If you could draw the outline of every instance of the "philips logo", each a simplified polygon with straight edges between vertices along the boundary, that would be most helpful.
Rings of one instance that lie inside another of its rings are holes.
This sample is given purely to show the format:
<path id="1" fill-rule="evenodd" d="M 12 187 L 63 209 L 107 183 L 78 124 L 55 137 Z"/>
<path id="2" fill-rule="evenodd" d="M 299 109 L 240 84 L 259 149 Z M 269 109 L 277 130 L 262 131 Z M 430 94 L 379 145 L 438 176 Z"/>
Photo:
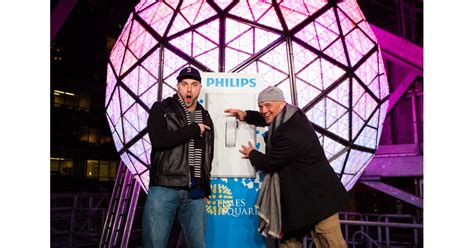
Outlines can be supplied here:
<path id="1" fill-rule="evenodd" d="M 206 82 L 206 86 L 209 87 L 227 87 L 232 88 L 241 87 L 239 88 L 248 87 L 256 87 L 256 78 L 207 78 Z"/>

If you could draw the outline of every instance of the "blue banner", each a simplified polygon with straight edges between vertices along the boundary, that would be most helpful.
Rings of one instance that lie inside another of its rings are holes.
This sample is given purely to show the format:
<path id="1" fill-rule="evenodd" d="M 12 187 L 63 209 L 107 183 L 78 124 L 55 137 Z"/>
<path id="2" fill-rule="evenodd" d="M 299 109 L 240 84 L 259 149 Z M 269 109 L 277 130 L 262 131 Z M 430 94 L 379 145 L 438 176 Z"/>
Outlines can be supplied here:
<path id="1" fill-rule="evenodd" d="M 261 181 L 258 172 L 256 178 L 213 178 L 211 181 L 211 188 L 212 192 L 210 202 L 206 206 L 207 215 L 208 213 L 206 236 L 206 247 L 224 247 L 229 248 L 236 247 L 240 248 L 245 247 L 265 247 L 265 239 L 261 234 L 257 232 L 258 214 L 255 204 L 260 187 Z"/>

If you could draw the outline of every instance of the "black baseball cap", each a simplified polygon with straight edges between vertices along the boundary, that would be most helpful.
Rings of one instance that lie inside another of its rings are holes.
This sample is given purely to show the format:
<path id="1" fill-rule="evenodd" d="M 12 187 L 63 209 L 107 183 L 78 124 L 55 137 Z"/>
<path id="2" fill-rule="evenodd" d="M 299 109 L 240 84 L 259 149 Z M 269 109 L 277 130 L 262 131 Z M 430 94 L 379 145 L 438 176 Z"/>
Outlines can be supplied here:
<path id="1" fill-rule="evenodd" d="M 193 79 L 198 81 L 201 82 L 201 78 L 200 74 L 198 70 L 192 67 L 184 67 L 180 72 L 177 78 L 178 82 L 179 82 L 184 79 Z"/>

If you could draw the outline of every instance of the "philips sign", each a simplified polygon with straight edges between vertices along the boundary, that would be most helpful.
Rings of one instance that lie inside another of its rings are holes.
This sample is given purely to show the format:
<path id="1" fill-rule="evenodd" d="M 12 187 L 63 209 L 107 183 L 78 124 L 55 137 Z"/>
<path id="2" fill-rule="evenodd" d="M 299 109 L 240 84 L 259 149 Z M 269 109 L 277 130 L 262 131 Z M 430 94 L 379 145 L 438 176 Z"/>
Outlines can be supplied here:
<path id="1" fill-rule="evenodd" d="M 246 78 L 248 77 L 235 77 L 231 78 L 225 77 L 208 77 L 210 78 L 206 78 L 206 86 L 210 88 L 213 87 L 225 87 L 229 88 L 248 87 L 252 88 L 256 87 L 257 83 L 256 84 L 257 79 L 254 77 Z"/>

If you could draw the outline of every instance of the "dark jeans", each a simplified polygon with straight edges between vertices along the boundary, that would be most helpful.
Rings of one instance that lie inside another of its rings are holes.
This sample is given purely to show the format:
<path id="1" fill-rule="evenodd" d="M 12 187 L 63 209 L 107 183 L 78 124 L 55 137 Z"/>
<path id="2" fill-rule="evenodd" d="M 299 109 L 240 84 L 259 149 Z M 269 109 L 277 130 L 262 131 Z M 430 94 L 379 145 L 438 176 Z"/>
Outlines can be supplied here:
<path id="1" fill-rule="evenodd" d="M 205 236 L 206 222 L 207 218 L 205 208 L 205 199 L 193 199 L 189 197 L 189 190 L 172 188 L 172 187 L 153 186 L 149 188 L 143 215 L 143 231 L 144 247 L 160 247 L 158 248 L 166 247 L 173 221 L 176 214 L 181 225 L 182 232 L 188 247 L 197 248 L 205 247 Z"/>

